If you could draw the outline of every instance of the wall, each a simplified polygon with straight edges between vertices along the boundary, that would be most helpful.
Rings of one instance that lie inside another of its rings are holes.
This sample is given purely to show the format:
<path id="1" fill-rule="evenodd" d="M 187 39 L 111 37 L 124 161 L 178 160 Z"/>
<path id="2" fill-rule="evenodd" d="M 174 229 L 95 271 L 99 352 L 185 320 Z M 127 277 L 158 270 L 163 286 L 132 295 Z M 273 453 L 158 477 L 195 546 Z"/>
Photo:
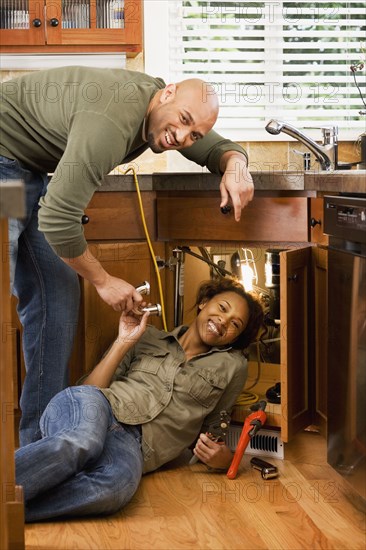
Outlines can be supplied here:
<path id="1" fill-rule="evenodd" d="M 302 157 L 294 152 L 294 149 L 303 152 L 308 150 L 303 145 L 294 141 L 289 142 L 283 141 L 277 141 L 274 136 L 273 141 L 263 142 L 240 142 L 249 155 L 250 170 L 255 171 L 268 171 L 297 170 L 302 171 Z M 145 173 L 173 171 L 179 172 L 186 171 L 202 171 L 202 168 L 194 163 L 188 161 L 178 153 L 173 152 L 169 153 L 164 153 L 157 155 L 148 150 L 132 163 L 139 174 Z M 356 161 L 360 158 L 360 154 L 357 148 L 357 144 L 352 142 L 339 142 L 339 160 L 343 162 L 352 162 Z M 143 71 L 144 65 L 143 54 L 139 54 L 134 58 L 127 58 L 126 67 L 131 70 Z M 0 71 L 0 81 L 8 80 L 25 73 L 13 71 Z"/>

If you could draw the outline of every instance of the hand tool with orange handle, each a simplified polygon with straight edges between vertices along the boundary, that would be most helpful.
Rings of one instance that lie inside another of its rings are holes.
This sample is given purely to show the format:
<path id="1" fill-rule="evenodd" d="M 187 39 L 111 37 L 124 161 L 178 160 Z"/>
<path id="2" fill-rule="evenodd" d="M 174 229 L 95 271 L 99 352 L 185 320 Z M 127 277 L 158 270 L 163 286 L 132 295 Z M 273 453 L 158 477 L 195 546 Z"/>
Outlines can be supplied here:
<path id="1" fill-rule="evenodd" d="M 240 463 L 246 448 L 250 440 L 266 422 L 266 415 L 265 410 L 267 402 L 263 400 L 249 407 L 253 412 L 246 417 L 241 434 L 230 466 L 227 473 L 227 477 L 230 479 L 235 479 L 238 469 Z"/>

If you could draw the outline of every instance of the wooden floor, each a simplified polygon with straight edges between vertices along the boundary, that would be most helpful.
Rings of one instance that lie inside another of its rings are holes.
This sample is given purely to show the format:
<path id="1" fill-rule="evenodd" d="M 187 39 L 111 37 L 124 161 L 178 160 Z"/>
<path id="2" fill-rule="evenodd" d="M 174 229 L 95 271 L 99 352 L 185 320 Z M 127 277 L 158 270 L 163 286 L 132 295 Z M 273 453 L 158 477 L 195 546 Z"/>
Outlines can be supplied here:
<path id="1" fill-rule="evenodd" d="M 63 522 L 52 522 L 26 525 L 26 550 L 47 549 L 95 549 L 99 550 L 120 549 L 162 550 L 217 549 L 237 550 L 242 549 L 321 549 L 348 550 L 365 549 L 365 503 L 353 493 L 338 474 L 326 464 L 325 440 L 319 435 L 303 431 L 285 449 L 285 460 L 269 460 L 278 466 L 281 475 L 276 479 L 264 481 L 258 472 L 249 468 L 250 455 L 244 456 L 238 478 L 230 482 L 225 475 L 208 472 L 203 465 L 186 466 L 187 457 L 182 457 L 173 467 L 144 477 L 139 490 L 128 507 L 112 517 Z"/>

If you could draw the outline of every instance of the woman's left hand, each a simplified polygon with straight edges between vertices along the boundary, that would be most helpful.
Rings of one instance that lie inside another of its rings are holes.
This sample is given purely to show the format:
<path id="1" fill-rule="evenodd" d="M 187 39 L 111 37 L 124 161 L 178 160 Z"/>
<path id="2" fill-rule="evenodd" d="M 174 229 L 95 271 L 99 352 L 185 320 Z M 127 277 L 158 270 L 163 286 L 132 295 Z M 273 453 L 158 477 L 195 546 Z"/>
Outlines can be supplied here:
<path id="1" fill-rule="evenodd" d="M 233 453 L 225 444 L 213 441 L 207 434 L 201 433 L 196 443 L 193 453 L 199 460 L 211 468 L 218 469 L 227 469 L 230 465 L 233 457 Z"/>

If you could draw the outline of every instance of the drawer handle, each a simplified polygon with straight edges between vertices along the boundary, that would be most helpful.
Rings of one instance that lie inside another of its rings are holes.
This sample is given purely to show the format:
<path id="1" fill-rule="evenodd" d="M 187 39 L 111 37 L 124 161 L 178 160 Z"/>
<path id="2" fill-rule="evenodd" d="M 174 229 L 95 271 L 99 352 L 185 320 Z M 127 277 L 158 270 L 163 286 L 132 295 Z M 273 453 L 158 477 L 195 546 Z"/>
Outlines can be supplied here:
<path id="1" fill-rule="evenodd" d="M 230 212 L 232 208 L 231 207 L 230 205 L 227 205 L 220 208 L 222 214 L 226 214 Z"/>
<path id="2" fill-rule="evenodd" d="M 310 221 L 310 224 L 313 229 L 317 224 L 318 226 L 318 223 L 321 227 L 321 221 L 319 218 L 318 220 L 312 217 Z"/>
<path id="3" fill-rule="evenodd" d="M 89 223 L 89 218 L 88 216 L 84 214 L 81 219 L 81 222 L 83 225 L 87 225 L 85 224 Z"/>
<path id="4" fill-rule="evenodd" d="M 294 281 L 292 282 L 297 283 L 299 279 L 299 276 L 297 274 L 293 274 L 295 275 L 292 275 L 288 277 L 288 281 Z"/>
<path id="5" fill-rule="evenodd" d="M 50 25 L 53 27 L 57 27 L 59 24 L 59 20 L 56 18 L 51 18 L 50 21 Z"/>
<path id="6" fill-rule="evenodd" d="M 37 27 L 41 27 L 42 23 L 42 22 L 39 18 L 35 18 L 34 20 L 33 18 L 32 24 L 33 26 L 39 28 Z"/>

